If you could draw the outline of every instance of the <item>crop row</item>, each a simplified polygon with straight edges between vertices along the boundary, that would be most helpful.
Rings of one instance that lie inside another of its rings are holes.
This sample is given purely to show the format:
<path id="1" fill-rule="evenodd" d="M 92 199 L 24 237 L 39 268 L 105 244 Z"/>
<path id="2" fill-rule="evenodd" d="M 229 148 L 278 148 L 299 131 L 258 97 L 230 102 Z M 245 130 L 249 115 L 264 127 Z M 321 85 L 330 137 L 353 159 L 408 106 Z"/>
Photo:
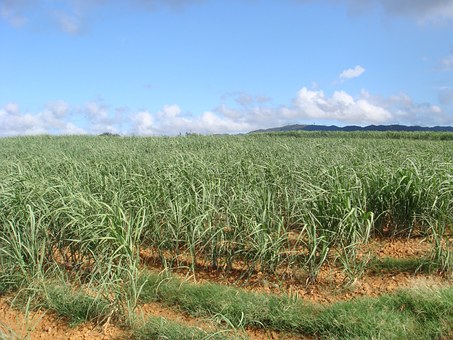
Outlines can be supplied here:
<path id="1" fill-rule="evenodd" d="M 179 266 L 182 258 L 195 272 L 197 263 L 203 263 L 219 270 L 229 271 L 238 262 L 247 271 L 259 270 L 266 272 L 306 270 L 308 282 L 314 282 L 321 267 L 327 262 L 339 262 L 352 280 L 363 273 L 367 260 L 362 247 L 372 237 L 424 235 L 433 239 L 432 262 L 445 273 L 452 273 L 450 233 L 453 216 L 453 145 L 452 141 L 354 139 L 348 138 L 296 138 L 267 135 L 249 136 L 192 136 L 169 138 L 27 137 L 0 140 L 0 250 L 1 286 L 11 282 L 31 282 L 51 271 L 66 269 L 68 274 L 91 284 L 118 282 L 118 295 L 123 294 L 120 287 L 125 280 L 135 285 L 141 249 L 148 248 L 166 267 Z"/>

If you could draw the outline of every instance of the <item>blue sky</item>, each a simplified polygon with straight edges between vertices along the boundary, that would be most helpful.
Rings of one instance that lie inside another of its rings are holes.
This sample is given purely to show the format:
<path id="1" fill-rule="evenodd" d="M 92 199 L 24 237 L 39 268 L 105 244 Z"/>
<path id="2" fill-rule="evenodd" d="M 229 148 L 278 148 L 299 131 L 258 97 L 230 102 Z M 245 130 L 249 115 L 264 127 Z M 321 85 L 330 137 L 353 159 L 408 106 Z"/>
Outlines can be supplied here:
<path id="1" fill-rule="evenodd" d="M 112 132 L 127 135 L 172 135 L 189 132 L 202 133 L 237 133 L 289 124 L 309 124 L 366 125 L 370 124 L 453 125 L 453 1 L 447 0 L 173 0 L 0 0 L 0 136 L 39 134 L 94 134 Z"/>

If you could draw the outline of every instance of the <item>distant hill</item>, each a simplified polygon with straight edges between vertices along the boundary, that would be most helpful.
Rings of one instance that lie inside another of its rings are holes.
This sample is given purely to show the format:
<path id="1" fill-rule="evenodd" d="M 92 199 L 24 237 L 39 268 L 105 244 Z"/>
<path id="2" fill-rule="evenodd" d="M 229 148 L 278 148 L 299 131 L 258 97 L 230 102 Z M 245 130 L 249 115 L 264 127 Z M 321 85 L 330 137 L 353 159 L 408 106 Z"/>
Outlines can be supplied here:
<path id="1" fill-rule="evenodd" d="M 296 124 L 292 125 L 287 125 L 287 126 L 264 129 L 255 130 L 248 133 L 273 132 L 298 131 L 342 131 L 346 132 L 361 131 L 396 131 L 419 132 L 453 132 L 453 127 L 449 126 L 436 126 L 432 127 L 412 126 L 400 125 L 396 124 L 392 125 L 371 125 L 363 127 L 359 126 L 352 125 L 350 126 L 340 127 L 333 125 L 328 126 L 324 125 L 305 125 Z"/>
<path id="2" fill-rule="evenodd" d="M 120 137 L 120 135 L 115 133 L 108 132 L 104 132 L 104 133 L 99 134 L 99 136 L 106 137 Z"/>

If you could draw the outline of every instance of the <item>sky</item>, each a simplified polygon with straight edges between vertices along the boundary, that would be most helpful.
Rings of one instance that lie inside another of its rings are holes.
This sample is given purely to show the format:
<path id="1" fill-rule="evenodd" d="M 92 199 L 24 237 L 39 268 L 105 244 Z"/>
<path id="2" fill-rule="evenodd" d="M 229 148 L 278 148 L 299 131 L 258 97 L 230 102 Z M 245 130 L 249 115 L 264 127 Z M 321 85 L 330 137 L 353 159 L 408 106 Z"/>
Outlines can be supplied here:
<path id="1" fill-rule="evenodd" d="M 296 124 L 350 125 L 397 124 L 430 126 L 453 125 L 453 0 L 130 0 L 0 0 L 0 137 L 42 134 L 98 134 L 106 132 L 128 135 L 157 135 L 242 133 L 257 129 Z"/>

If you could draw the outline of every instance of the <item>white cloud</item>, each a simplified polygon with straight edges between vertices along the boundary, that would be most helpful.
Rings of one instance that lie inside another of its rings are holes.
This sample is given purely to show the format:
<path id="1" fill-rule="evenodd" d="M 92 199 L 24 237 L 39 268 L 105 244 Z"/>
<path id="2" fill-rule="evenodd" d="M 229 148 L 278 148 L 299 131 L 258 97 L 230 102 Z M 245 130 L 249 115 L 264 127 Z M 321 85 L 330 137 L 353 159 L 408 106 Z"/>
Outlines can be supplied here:
<path id="1" fill-rule="evenodd" d="M 68 114 L 69 110 L 69 106 L 66 102 L 59 100 L 61 101 L 56 101 L 48 103 L 47 105 L 47 109 L 51 112 L 57 117 L 64 117 Z"/>
<path id="2" fill-rule="evenodd" d="M 303 87 L 294 99 L 292 105 L 273 107 L 258 105 L 252 108 L 245 106 L 234 109 L 229 106 L 223 105 L 215 112 L 224 117 L 229 117 L 247 124 L 252 129 L 280 126 L 297 123 L 304 124 L 315 122 L 319 124 L 329 124 L 334 123 L 339 125 L 352 124 L 366 125 L 371 124 L 388 124 L 397 123 L 411 125 L 423 125 L 452 124 L 453 116 L 449 115 L 439 106 L 426 103 L 415 103 L 408 95 L 402 94 L 390 97 L 383 97 L 375 96 L 364 90 L 356 97 L 344 91 L 336 91 L 329 95 L 320 90 L 313 90 Z"/>
<path id="3" fill-rule="evenodd" d="M 428 103 L 415 103 L 407 94 L 400 94 L 387 98 L 379 99 L 382 103 L 384 105 L 390 108 L 394 114 L 395 121 L 411 125 L 449 125 L 453 124 L 453 116 L 444 111 L 440 106 Z"/>
<path id="4" fill-rule="evenodd" d="M 242 121 L 239 119 L 235 120 L 230 118 L 218 115 L 215 113 L 208 111 L 209 112 L 204 112 L 200 118 L 196 120 L 194 126 L 193 124 L 194 130 L 192 131 L 200 131 L 203 133 L 226 133 L 243 132 L 247 132 L 251 126 L 250 123 Z"/>
<path id="5" fill-rule="evenodd" d="M 304 87 L 299 92 L 295 100 L 295 116 L 300 119 L 333 120 L 346 123 L 362 124 L 367 123 L 384 123 L 389 121 L 393 118 L 391 113 L 384 107 L 375 104 L 371 102 L 363 95 L 356 99 L 344 91 L 335 91 L 331 97 L 327 97 L 323 91 L 312 91 Z"/>
<path id="6" fill-rule="evenodd" d="M 87 103 L 83 106 L 77 109 L 78 113 L 84 116 L 89 125 L 89 132 L 93 134 L 98 134 L 106 132 L 115 133 L 122 133 L 122 126 L 124 122 L 124 118 L 122 113 L 124 113 L 124 108 L 117 108 L 115 112 L 111 112 L 111 108 L 107 105 L 100 102 L 93 102 L 95 101 Z"/>
<path id="7" fill-rule="evenodd" d="M 154 135 L 158 133 L 154 127 L 154 119 L 152 115 L 152 114 L 147 111 L 141 111 L 132 117 L 132 122 L 133 126 L 132 129 L 132 133 L 140 135 Z"/>
<path id="8" fill-rule="evenodd" d="M 0 108 L 0 136 L 28 135 L 33 134 L 40 134 L 45 133 L 45 129 L 41 121 L 38 116 L 29 114 L 21 114 L 19 107 L 16 103 L 8 103 L 2 108 Z"/>
<path id="9" fill-rule="evenodd" d="M 132 122 L 131 133 L 139 135 L 176 135 L 180 133 L 201 133 L 205 134 L 220 133 L 230 133 L 245 132 L 249 131 L 250 125 L 245 122 L 241 122 L 241 118 L 234 119 L 226 116 L 221 113 L 213 112 L 209 111 L 205 112 L 200 115 L 193 115 L 188 112 L 183 112 L 179 106 L 174 105 L 166 105 L 159 111 L 155 114 L 151 114 L 148 110 L 139 112 L 132 117 Z"/>
<path id="10" fill-rule="evenodd" d="M 106 106 L 96 102 L 88 102 L 85 106 L 84 110 L 88 116 L 94 120 L 100 120 L 98 121 L 106 120 L 109 118 L 108 111 Z"/>
<path id="11" fill-rule="evenodd" d="M 358 65 L 354 67 L 356 68 L 348 69 L 344 70 L 340 75 L 339 77 L 341 80 L 345 80 L 354 78 L 358 77 L 364 73 L 365 71 L 365 70 L 362 66 Z"/>
<path id="12" fill-rule="evenodd" d="M 11 115 L 15 115 L 19 113 L 19 105 L 16 103 L 9 103 L 4 106 L 4 112 Z"/>
<path id="13" fill-rule="evenodd" d="M 17 103 L 9 103 L 0 108 L 0 137 L 22 135 L 49 134 L 83 134 L 87 132 L 84 129 L 77 126 L 69 120 L 70 109 L 67 103 L 60 101 L 49 103 L 44 110 L 37 113 L 30 113 L 22 112 Z"/>
<path id="14" fill-rule="evenodd" d="M 59 134 L 72 135 L 82 135 L 87 134 L 87 131 L 84 129 L 72 123 L 69 122 L 68 121 L 60 131 Z"/>
<path id="15" fill-rule="evenodd" d="M 158 112 L 158 116 L 162 119 L 174 119 L 180 117 L 182 111 L 180 107 L 178 105 L 172 104 L 174 105 L 165 105 L 162 110 Z"/>
<path id="16" fill-rule="evenodd" d="M 335 123 L 339 125 L 352 124 L 366 125 L 371 124 L 387 124 L 396 123 L 412 125 L 424 125 L 451 124 L 453 120 L 451 116 L 447 115 L 439 106 L 426 103 L 414 103 L 410 97 L 404 94 L 386 98 L 375 96 L 364 90 L 356 97 L 344 91 L 336 91 L 327 96 L 323 91 L 313 90 L 303 87 L 297 94 L 291 105 L 272 107 L 266 106 L 261 103 L 249 101 L 244 93 L 237 93 L 237 97 L 231 106 L 224 103 L 212 111 L 207 111 L 199 115 L 194 115 L 189 112 L 184 112 L 178 105 L 166 105 L 160 111 L 153 113 L 146 111 L 137 113 L 132 120 L 131 133 L 142 135 L 175 135 L 179 133 L 193 132 L 198 133 L 240 133 L 262 128 L 272 127 L 298 123 L 304 124 L 316 122 L 320 124 L 327 123 Z"/>
<path id="17" fill-rule="evenodd" d="M 338 91 L 328 94 L 321 90 L 313 90 L 303 86 L 289 105 L 272 106 L 267 102 L 248 99 L 260 97 L 237 92 L 237 97 L 232 99 L 230 105 L 224 103 L 214 109 L 195 114 L 184 110 L 178 105 L 164 105 L 160 110 L 153 112 L 146 110 L 135 111 L 125 108 L 112 108 L 100 102 L 89 102 L 82 106 L 71 107 L 64 101 L 51 102 L 38 112 L 23 112 L 17 103 L 9 103 L 0 108 L 0 136 L 7 136 L 37 134 L 98 134 L 106 132 L 141 135 L 175 135 L 189 132 L 206 134 L 225 133 L 241 133 L 259 129 L 294 124 L 329 124 L 346 125 L 391 124 L 395 123 L 411 125 L 453 125 L 453 117 L 445 107 L 453 102 L 453 96 L 450 88 L 441 89 L 439 93 L 440 105 L 414 102 L 411 97 L 403 93 L 388 97 L 377 96 L 363 90 L 357 96 L 344 91 Z"/>

